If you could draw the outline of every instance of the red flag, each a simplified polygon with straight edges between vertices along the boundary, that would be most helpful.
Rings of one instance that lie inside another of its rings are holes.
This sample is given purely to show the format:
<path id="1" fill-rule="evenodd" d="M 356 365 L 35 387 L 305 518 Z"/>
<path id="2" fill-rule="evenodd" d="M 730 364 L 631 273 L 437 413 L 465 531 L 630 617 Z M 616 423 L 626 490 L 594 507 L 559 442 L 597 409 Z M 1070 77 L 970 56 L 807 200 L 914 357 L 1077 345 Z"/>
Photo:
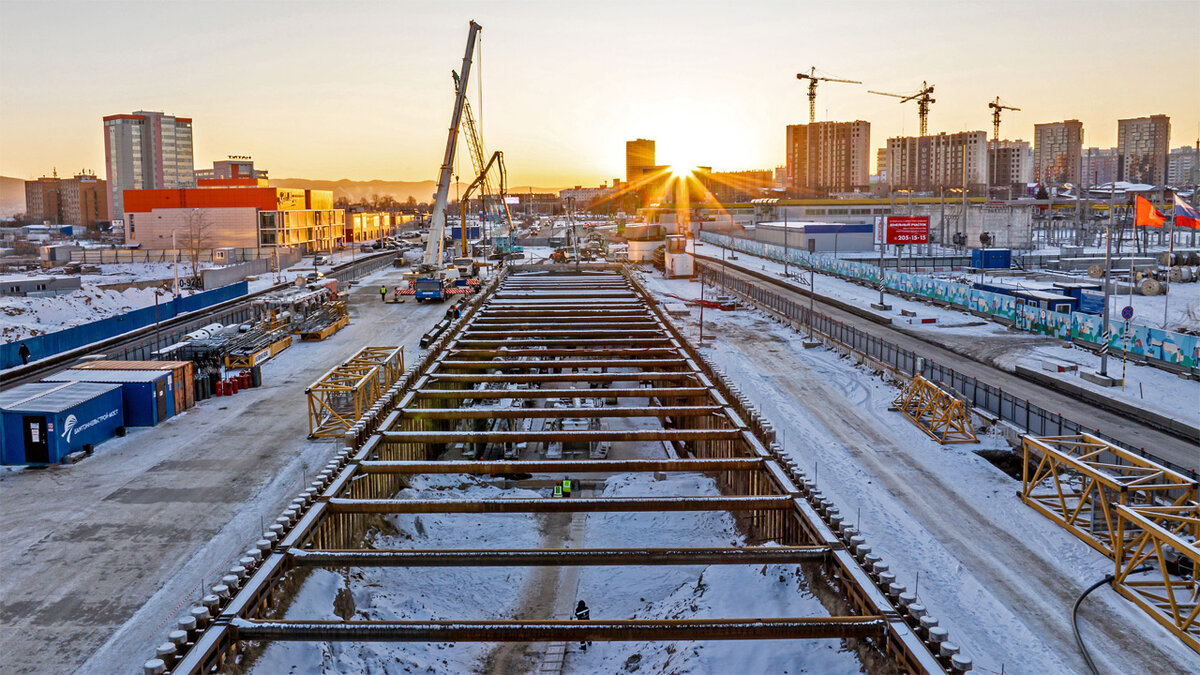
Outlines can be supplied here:
<path id="1" fill-rule="evenodd" d="M 1135 226 L 1139 227 L 1146 226 L 1158 228 L 1162 226 L 1166 219 L 1153 205 L 1150 201 L 1140 196 L 1135 196 Z"/>

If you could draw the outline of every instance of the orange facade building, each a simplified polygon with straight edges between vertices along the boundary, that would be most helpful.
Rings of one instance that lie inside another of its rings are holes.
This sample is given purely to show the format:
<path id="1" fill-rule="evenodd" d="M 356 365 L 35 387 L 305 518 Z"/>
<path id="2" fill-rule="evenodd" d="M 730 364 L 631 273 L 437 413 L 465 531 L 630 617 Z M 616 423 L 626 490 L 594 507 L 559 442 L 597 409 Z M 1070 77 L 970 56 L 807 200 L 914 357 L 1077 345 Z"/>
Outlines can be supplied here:
<path id="1" fill-rule="evenodd" d="M 264 178 L 234 178 L 230 179 L 199 179 L 196 188 L 139 190 L 124 191 L 125 242 L 149 249 L 182 248 L 185 239 L 189 248 L 232 248 L 270 252 L 274 247 L 299 247 L 306 252 L 329 251 L 342 245 L 345 240 L 345 212 L 334 208 L 332 191 L 268 187 Z"/>

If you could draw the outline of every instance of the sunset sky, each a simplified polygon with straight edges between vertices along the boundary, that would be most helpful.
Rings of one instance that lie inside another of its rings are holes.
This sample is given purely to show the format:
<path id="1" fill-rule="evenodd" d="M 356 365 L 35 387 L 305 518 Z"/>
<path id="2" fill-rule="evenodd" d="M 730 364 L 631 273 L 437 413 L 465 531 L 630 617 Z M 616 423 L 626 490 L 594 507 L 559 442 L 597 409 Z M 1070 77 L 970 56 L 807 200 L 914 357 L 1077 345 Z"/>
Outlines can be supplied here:
<path id="1" fill-rule="evenodd" d="M 1115 146 L 1118 118 L 1164 113 L 1172 118 L 1171 146 L 1193 145 L 1200 134 L 1199 2 L 914 0 L 907 2 L 698 1 L 514 2 L 15 2 L 0 0 L 0 174 L 19 178 L 89 169 L 103 176 L 102 115 L 145 109 L 194 118 L 196 167 L 231 154 L 250 155 L 276 178 L 424 180 L 437 178 L 453 99 L 450 71 L 460 65 L 470 18 L 482 23 L 482 61 L 473 73 L 470 91 L 488 148 L 504 150 L 511 184 L 557 187 L 624 178 L 624 141 L 639 137 L 657 139 L 659 163 L 712 165 L 717 171 L 768 168 L 784 163 L 784 125 L 808 122 L 806 90 L 794 75 L 813 66 L 836 77 L 863 80 L 864 85 L 825 84 L 818 95 L 818 119 L 871 121 L 873 149 L 892 136 L 917 132 L 916 105 L 866 93 L 868 89 L 908 93 L 927 80 L 936 85 L 930 132 L 992 129 L 987 102 L 997 96 L 1023 110 L 1006 114 L 1001 136 L 1032 141 L 1033 123 L 1075 118 L 1084 121 L 1086 145 Z"/>

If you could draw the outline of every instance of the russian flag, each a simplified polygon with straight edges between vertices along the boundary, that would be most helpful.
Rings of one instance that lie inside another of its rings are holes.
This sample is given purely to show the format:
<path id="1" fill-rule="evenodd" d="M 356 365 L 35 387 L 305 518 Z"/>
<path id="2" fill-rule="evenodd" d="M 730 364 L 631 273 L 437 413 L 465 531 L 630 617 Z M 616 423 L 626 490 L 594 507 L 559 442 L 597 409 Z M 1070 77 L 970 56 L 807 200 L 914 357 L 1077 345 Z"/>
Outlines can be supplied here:
<path id="1" fill-rule="evenodd" d="M 1193 229 L 1200 229 L 1200 216 L 1195 208 L 1191 206 L 1176 193 L 1174 196 L 1174 209 L 1175 227 L 1181 227 Z"/>

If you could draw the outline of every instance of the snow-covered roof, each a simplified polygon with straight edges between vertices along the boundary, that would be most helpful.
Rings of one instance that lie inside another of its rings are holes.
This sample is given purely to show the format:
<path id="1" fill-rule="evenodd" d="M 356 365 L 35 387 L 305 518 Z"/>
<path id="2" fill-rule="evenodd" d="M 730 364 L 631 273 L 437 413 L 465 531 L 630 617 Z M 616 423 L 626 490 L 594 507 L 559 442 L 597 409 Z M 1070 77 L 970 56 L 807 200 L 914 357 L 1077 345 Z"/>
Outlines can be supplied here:
<path id="1" fill-rule="evenodd" d="M 19 385 L 0 393 L 0 410 L 56 413 L 64 411 L 114 390 L 119 389 L 120 385 L 94 382 L 40 382 Z"/>

